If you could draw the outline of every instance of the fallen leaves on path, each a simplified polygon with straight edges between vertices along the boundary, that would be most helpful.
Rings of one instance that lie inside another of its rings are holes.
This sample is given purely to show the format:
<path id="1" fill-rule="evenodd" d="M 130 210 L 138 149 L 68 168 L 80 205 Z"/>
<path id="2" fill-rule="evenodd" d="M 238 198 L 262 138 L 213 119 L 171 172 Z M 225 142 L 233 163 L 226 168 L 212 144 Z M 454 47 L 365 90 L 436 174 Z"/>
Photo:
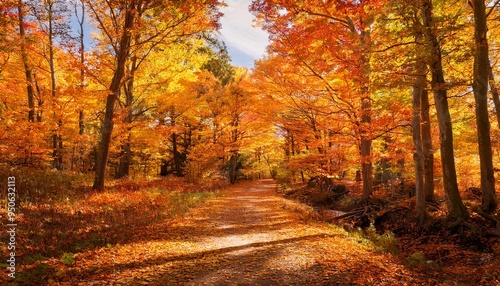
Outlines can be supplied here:
<path id="1" fill-rule="evenodd" d="M 161 221 L 137 229 L 135 238 L 131 238 L 129 244 L 112 246 L 79 253 L 75 258 L 75 263 L 70 266 L 62 265 L 58 259 L 49 259 L 50 266 L 62 269 L 49 283 L 55 285 L 242 285 L 406 285 L 426 282 L 426 280 L 402 266 L 395 257 L 385 253 L 376 253 L 371 248 L 364 246 L 337 227 L 305 219 L 297 210 L 301 206 L 276 195 L 274 181 L 263 180 L 258 182 L 246 183 L 230 188 L 225 195 L 210 200 L 200 207 L 193 209 L 182 218 Z"/>

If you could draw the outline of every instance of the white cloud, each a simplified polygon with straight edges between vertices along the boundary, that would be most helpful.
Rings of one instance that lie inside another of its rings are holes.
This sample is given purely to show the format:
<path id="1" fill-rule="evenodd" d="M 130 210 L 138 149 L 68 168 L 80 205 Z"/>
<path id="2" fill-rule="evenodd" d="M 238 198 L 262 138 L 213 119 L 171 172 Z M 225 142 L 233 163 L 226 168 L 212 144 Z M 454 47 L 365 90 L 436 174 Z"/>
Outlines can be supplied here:
<path id="1" fill-rule="evenodd" d="M 233 60 L 233 64 L 246 66 L 250 67 L 253 66 L 253 61 L 262 57 L 265 52 L 266 47 L 268 43 L 268 33 L 258 28 L 253 26 L 253 16 L 248 10 L 251 0 L 226 0 L 227 7 L 221 10 L 224 14 L 221 20 L 222 27 L 221 32 L 223 38 L 228 47 L 229 52 Z"/>

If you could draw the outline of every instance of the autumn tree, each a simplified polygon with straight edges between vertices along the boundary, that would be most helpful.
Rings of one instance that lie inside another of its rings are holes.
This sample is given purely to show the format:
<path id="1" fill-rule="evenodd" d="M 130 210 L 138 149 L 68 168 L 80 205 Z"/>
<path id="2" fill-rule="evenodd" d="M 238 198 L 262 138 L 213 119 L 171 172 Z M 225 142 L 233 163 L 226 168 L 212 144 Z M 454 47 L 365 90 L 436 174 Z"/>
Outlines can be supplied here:
<path id="1" fill-rule="evenodd" d="M 175 36 L 192 33 L 190 19 L 198 22 L 197 29 L 202 27 L 203 29 L 216 26 L 216 21 L 219 15 L 216 9 L 219 1 L 196 1 L 168 3 L 133 0 L 129 1 L 105 1 L 106 3 L 90 1 L 89 5 L 94 17 L 99 24 L 99 28 L 105 36 L 114 53 L 115 63 L 113 70 L 113 78 L 109 87 L 110 93 L 107 97 L 105 113 L 99 146 L 95 179 L 93 189 L 103 189 L 112 131 L 113 127 L 113 118 L 116 102 L 123 86 L 123 81 L 126 74 L 126 65 L 130 62 L 131 48 L 134 39 L 138 39 L 138 43 L 134 43 L 134 49 L 159 43 L 169 36 L 173 26 L 177 28 Z M 139 38 L 139 35 L 148 35 L 143 39 Z M 141 25 L 147 22 L 149 25 Z"/>
<path id="2" fill-rule="evenodd" d="M 179 59 L 177 63 L 182 69 L 186 69 L 190 66 L 194 69 L 199 69 L 196 65 L 199 61 L 191 56 L 194 49 L 198 48 L 197 44 L 204 42 L 203 35 L 212 28 L 210 23 L 203 26 L 194 26 L 186 28 L 189 24 L 184 22 L 196 21 L 202 16 L 198 14 L 202 12 L 205 7 L 201 6 L 191 12 L 194 13 L 188 17 L 164 19 L 160 22 L 142 17 L 148 10 L 138 10 L 138 17 L 141 21 L 137 25 L 139 29 L 161 24 L 165 26 L 165 29 L 156 35 L 145 34 L 147 35 L 136 34 L 132 41 L 132 46 L 135 46 L 131 51 L 130 61 L 127 67 L 128 80 L 124 83 L 123 90 L 124 100 L 119 101 L 121 109 L 125 111 L 122 121 L 130 132 L 133 127 L 132 122 L 143 113 L 144 109 L 137 106 L 140 101 L 137 97 L 135 90 L 141 75 L 141 67 L 146 64 L 150 64 L 146 57 L 151 58 L 152 51 L 161 49 L 167 50 L 166 46 L 173 45 L 178 47 L 174 50 L 182 54 L 174 57 Z M 130 165 L 132 161 L 131 138 L 131 133 L 128 133 L 121 147 L 120 161 L 116 177 L 127 177 L 129 174 Z M 177 174 L 182 175 L 182 164 L 179 155 L 182 155 L 178 151 L 174 151 L 174 160 Z M 177 149 L 177 137 L 173 142 L 174 149 Z M 180 49 L 183 45 L 187 48 L 184 51 Z M 154 53 L 159 57 L 162 53 Z M 136 43 L 141 44 L 136 47 Z M 175 133 L 171 136 L 176 137 Z M 190 48 L 189 45 L 195 45 Z"/>
<path id="3" fill-rule="evenodd" d="M 240 149 L 240 142 L 243 136 L 245 136 L 246 130 L 242 126 L 243 116 L 248 103 L 246 97 L 248 97 L 241 85 L 247 75 L 244 70 L 239 70 L 233 82 L 228 87 L 226 91 L 226 96 L 228 99 L 229 116 L 228 125 L 228 142 L 229 154 L 228 171 L 230 183 L 236 183 L 238 174 L 237 170 L 238 160 Z"/>
<path id="4" fill-rule="evenodd" d="M 80 69 L 79 81 L 80 81 L 78 85 L 81 90 L 81 94 L 83 95 L 85 91 L 85 86 L 87 85 L 85 75 L 85 66 L 86 62 L 85 57 L 85 31 L 84 27 L 86 19 L 86 15 L 85 0 L 81 0 L 73 3 L 74 10 L 74 14 L 77 19 L 78 27 L 78 33 L 77 38 L 79 46 L 78 50 L 79 52 L 79 71 Z M 78 122 L 79 130 L 79 135 L 83 135 L 85 131 L 84 128 L 84 111 L 82 107 L 78 112 L 78 116 L 79 118 Z"/>
<path id="5" fill-rule="evenodd" d="M 482 201 L 482 207 L 484 211 L 490 213 L 496 210 L 498 203 L 495 192 L 495 186 L 494 173 L 492 159 L 492 150 L 490 134 L 490 128 L 487 93 L 491 69 L 488 56 L 489 52 L 488 48 L 487 29 L 487 17 L 485 4 L 484 0 L 474 0 L 469 2 L 473 9 L 474 15 L 474 25 L 475 29 L 474 36 L 475 41 L 474 70 L 473 88 L 475 101 L 475 110 L 477 127 L 478 145 L 480 161 Z"/>
<path id="6" fill-rule="evenodd" d="M 2 55 L 2 60 L 1 58 L 0 66 L 4 64 L 6 60 L 4 56 L 8 55 L 9 49 L 9 45 L 11 41 L 9 39 L 9 33 L 13 33 L 13 29 L 16 17 L 14 13 L 17 1 L 10 0 L 8 1 L 3 1 L 0 5 L 0 27 L 4 32 L 0 37 L 0 51 Z"/>
<path id="7" fill-rule="evenodd" d="M 109 7 L 114 16 L 115 10 L 118 10 L 120 18 L 115 21 L 121 21 L 115 23 L 117 26 L 121 24 L 123 28 L 117 36 L 120 37 L 119 42 L 113 46 L 115 53 L 116 66 L 112 80 L 109 89 L 111 93 L 107 96 L 106 103 L 105 114 L 99 144 L 95 178 L 93 186 L 93 189 L 104 189 L 105 174 L 111 140 L 111 135 L 113 128 L 113 119 L 115 103 L 120 91 L 121 83 L 125 73 L 125 66 L 129 53 L 131 38 L 131 32 L 133 28 L 135 17 L 134 11 L 139 3 L 135 1 L 120 3 L 114 3 L 108 2 Z M 101 18 L 103 11 L 98 9 L 105 9 L 102 7 L 97 7 L 94 3 L 89 2 L 90 7 L 100 24 L 102 30 L 106 33 L 107 31 Z M 106 35 L 112 39 L 114 35 L 108 32 Z"/>
<path id="8" fill-rule="evenodd" d="M 433 14 L 433 8 L 432 1 L 428 0 L 422 0 L 420 12 L 422 18 L 423 30 L 426 41 L 428 57 L 427 61 L 431 74 L 431 86 L 433 91 L 440 132 L 440 143 L 441 157 L 444 187 L 447 205 L 451 213 L 456 219 L 461 220 L 468 217 L 467 211 L 461 199 L 458 189 L 453 143 L 453 134 L 452 125 L 447 96 L 447 91 L 442 62 L 442 51 L 436 34 L 435 17 Z"/>
<path id="9" fill-rule="evenodd" d="M 383 44 L 378 49 L 375 56 L 376 61 L 375 80 L 376 84 L 386 89 L 390 87 L 392 91 L 400 88 L 402 96 L 406 98 L 411 97 L 412 106 L 411 125 L 413 148 L 414 173 L 417 204 L 417 214 L 421 223 L 426 219 L 426 201 L 434 201 L 434 148 L 432 142 L 432 133 L 427 75 L 428 69 L 426 62 L 426 52 L 423 32 L 418 5 L 410 1 L 392 1 L 383 9 L 392 16 L 381 15 L 377 20 L 374 37 L 384 39 Z M 395 112 L 400 114 L 400 118 L 404 120 L 404 109 Z M 411 94 L 407 91 L 411 87 Z"/>
<path id="10" fill-rule="evenodd" d="M 48 51 L 44 55 L 49 66 L 50 82 L 50 95 L 53 119 L 56 124 L 52 137 L 53 159 L 53 168 L 62 169 L 63 159 L 63 144 L 61 130 L 63 123 L 61 116 L 61 108 L 60 97 L 57 93 L 58 89 L 56 78 L 56 66 L 55 52 L 57 41 L 61 43 L 69 39 L 69 12 L 66 1 L 55 0 L 41 2 L 37 1 L 30 1 L 30 6 L 34 16 L 40 24 L 40 26 L 47 38 Z"/>
<path id="11" fill-rule="evenodd" d="M 188 176 L 188 179 L 194 181 L 202 178 L 208 174 L 221 173 L 226 163 L 225 145 L 223 141 L 224 130 L 222 121 L 228 109 L 225 106 L 227 102 L 226 97 L 226 90 L 228 85 L 234 80 L 235 72 L 235 68 L 231 64 L 229 55 L 226 46 L 222 40 L 211 34 L 205 33 L 201 36 L 207 45 L 200 48 L 200 52 L 208 57 L 206 61 L 202 66 L 196 81 L 190 84 L 187 88 L 188 93 L 194 95 L 198 103 L 197 111 L 193 114 L 197 119 L 197 130 L 199 141 L 197 144 L 193 144 L 186 157 L 186 163 L 185 170 Z"/>
<path id="12" fill-rule="evenodd" d="M 363 180 L 363 192 L 365 199 L 371 195 L 373 185 L 372 146 L 372 102 L 370 86 L 370 52 L 373 48 L 373 44 L 370 34 L 377 8 L 381 6 L 383 1 L 342 2 L 328 1 L 313 1 L 305 3 L 292 3 L 284 1 L 253 1 L 252 9 L 265 21 L 264 28 L 271 33 L 273 41 L 273 51 L 278 51 L 284 56 L 288 55 L 296 59 L 298 65 L 304 65 L 310 70 L 311 74 L 322 79 L 325 83 L 333 97 L 351 106 L 356 106 L 355 112 L 350 115 L 355 118 L 355 129 L 358 136 Z M 332 86 L 325 75 L 350 70 L 350 91 L 339 96 L 338 87 Z"/>
<path id="13" fill-rule="evenodd" d="M 344 116 L 338 105 L 334 106 L 328 96 L 329 92 L 324 88 L 324 83 L 320 78 L 308 76 L 309 71 L 306 67 L 296 66 L 295 62 L 279 56 L 272 56 L 257 62 L 256 69 L 252 75 L 260 88 L 260 93 L 263 101 L 269 101 L 273 108 L 273 113 L 279 116 L 269 116 L 282 131 L 285 138 L 285 152 L 288 159 L 287 164 L 293 172 L 298 171 L 309 176 L 320 175 L 334 175 L 346 167 L 342 162 L 344 152 L 343 148 L 348 149 L 353 138 L 346 140 L 341 137 L 349 136 L 346 126 L 352 124 Z M 331 119 L 335 116 L 335 120 Z"/>
<path id="14" fill-rule="evenodd" d="M 24 14 L 24 4 L 22 0 L 18 0 L 18 13 L 19 25 L 20 43 L 21 55 L 24 67 L 26 80 L 26 85 L 29 111 L 28 112 L 28 119 L 31 123 L 35 121 L 35 93 L 33 80 L 32 69 L 29 62 L 28 55 L 26 47 L 26 38 Z M 41 121 L 41 116 L 37 118 Z"/>
<path id="15" fill-rule="evenodd" d="M 2 137 L 12 138 L 3 142 L 4 150 L 16 155 L 6 156 L 5 162 L 16 164 L 35 166 L 43 165 L 46 153 L 45 145 L 45 124 L 41 122 L 43 101 L 35 75 L 36 66 L 37 61 L 43 61 L 39 54 L 39 43 L 43 40 L 42 36 L 37 30 L 38 25 L 32 16 L 25 2 L 17 1 L 4 1 L 0 6 L 0 24 L 4 29 L 0 41 L 0 78 L 1 84 L 0 89 L 3 105 L 0 112 L 3 119 L 5 130 L 11 130 Z"/>

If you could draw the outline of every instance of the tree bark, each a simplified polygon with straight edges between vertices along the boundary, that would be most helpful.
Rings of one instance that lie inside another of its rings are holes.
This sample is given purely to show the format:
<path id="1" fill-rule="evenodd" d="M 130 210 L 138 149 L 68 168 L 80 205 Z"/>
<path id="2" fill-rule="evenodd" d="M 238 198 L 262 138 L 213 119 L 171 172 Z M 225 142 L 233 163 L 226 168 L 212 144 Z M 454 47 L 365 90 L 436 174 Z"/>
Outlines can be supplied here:
<path id="1" fill-rule="evenodd" d="M 183 172 L 183 161 L 181 158 L 181 154 L 179 151 L 178 144 L 179 146 L 177 130 L 174 130 L 172 134 L 171 133 L 172 151 L 173 159 L 175 175 L 181 177 L 184 175 Z M 177 123 L 176 124 L 176 119 L 175 108 L 172 104 L 170 112 L 171 123 L 171 127 L 175 127 Z"/>
<path id="2" fill-rule="evenodd" d="M 119 178 L 128 177 L 130 174 L 130 165 L 132 162 L 131 139 L 131 126 L 133 114 L 134 83 L 134 78 L 137 67 L 137 59 L 134 55 L 130 66 L 128 79 L 124 89 L 125 91 L 125 108 L 127 109 L 127 113 L 122 122 L 126 125 L 126 129 L 128 134 L 125 143 L 121 146 L 122 150 L 120 158 L 119 168 L 116 177 Z"/>
<path id="3" fill-rule="evenodd" d="M 41 108 L 44 103 L 44 101 L 40 96 L 41 93 L 40 90 L 36 76 L 35 70 L 34 69 L 32 73 L 33 79 L 33 83 L 35 87 L 36 93 L 34 93 L 38 95 L 37 102 L 38 109 L 36 113 L 37 122 L 42 122 L 43 118 L 43 111 Z"/>
<path id="4" fill-rule="evenodd" d="M 130 171 L 130 165 L 132 157 L 132 153 L 130 145 L 130 136 L 129 136 L 126 143 L 122 145 L 122 149 L 118 171 L 116 177 L 119 178 L 129 177 Z"/>
<path id="5" fill-rule="evenodd" d="M 97 159 L 96 170 L 93 187 L 94 190 L 100 190 L 104 189 L 105 176 L 108 159 L 111 140 L 111 136 L 113 128 L 113 119 L 115 103 L 121 88 L 121 83 L 125 73 L 125 65 L 129 54 L 131 39 L 131 29 L 133 28 L 135 17 L 135 12 L 136 0 L 131 0 L 126 11 L 122 34 L 119 45 L 119 49 L 116 58 L 117 65 L 115 70 L 109 90 L 110 90 L 110 94 L 107 96 L 104 120 L 102 126 Z"/>
<path id="6" fill-rule="evenodd" d="M 33 81 L 32 70 L 29 64 L 27 51 L 26 50 L 26 38 L 24 26 L 24 13 L 23 9 L 24 5 L 22 0 L 18 0 L 18 12 L 19 28 L 20 40 L 21 56 L 23 64 L 25 71 L 25 75 L 27 84 L 26 84 L 28 100 L 28 105 L 29 109 L 28 114 L 28 122 L 35 122 L 35 113 L 34 106 L 35 108 L 34 100 L 34 96 Z"/>
<path id="7" fill-rule="evenodd" d="M 237 176 L 238 178 L 237 172 L 238 156 L 237 152 L 236 154 L 232 154 L 230 157 L 229 164 L 229 176 L 230 182 L 231 184 L 235 184 L 237 181 Z"/>
<path id="8" fill-rule="evenodd" d="M 362 174 L 363 190 L 363 197 L 368 198 L 372 194 L 373 186 L 373 168 L 371 160 L 371 150 L 372 140 L 367 137 L 366 135 L 362 135 L 361 138 L 360 153 L 362 160 L 362 171 L 361 176 Z M 371 102 L 369 105 L 365 102 L 368 101 L 364 99 L 365 103 L 364 105 L 366 109 L 366 106 L 371 106 Z"/>
<path id="9" fill-rule="evenodd" d="M 361 34 L 361 48 L 360 65 L 361 71 L 360 80 L 361 102 L 361 117 L 360 124 L 361 122 L 360 131 L 361 138 L 360 147 L 360 152 L 362 163 L 363 196 L 365 199 L 372 195 L 373 188 L 373 167 L 371 153 L 372 142 L 371 135 L 371 125 L 372 101 L 370 96 L 368 84 L 369 84 L 369 61 L 366 56 L 368 50 L 366 46 L 371 44 L 370 33 L 364 30 Z"/>
<path id="10" fill-rule="evenodd" d="M 420 114 L 421 118 L 420 120 L 421 128 L 422 149 L 423 163 L 424 186 L 425 200 L 429 202 L 434 201 L 434 154 L 433 149 L 431 128 L 429 111 L 430 109 L 429 98 L 429 94 L 427 88 L 421 90 Z"/>
<path id="11" fill-rule="evenodd" d="M 85 12 L 85 6 L 84 0 L 80 0 L 81 10 L 81 17 L 77 17 L 80 31 L 79 29 L 80 59 L 80 91 L 84 97 L 85 87 L 85 51 L 84 34 Z M 83 135 L 85 130 L 84 119 L 84 110 L 80 108 L 79 113 L 79 135 Z M 77 8 L 75 3 L 75 15 L 77 15 Z"/>
<path id="12" fill-rule="evenodd" d="M 53 160 L 52 167 L 61 171 L 62 167 L 62 135 L 60 134 L 60 130 L 62 126 L 62 120 L 58 117 L 60 116 L 57 111 L 58 107 L 57 106 L 56 81 L 55 69 L 54 48 L 54 2 L 48 0 L 46 9 L 48 18 L 48 28 L 49 50 L 49 55 L 48 59 L 50 72 L 51 91 L 52 105 L 54 117 L 54 120 L 57 121 L 57 126 L 52 135 L 53 139 Z"/>
<path id="13" fill-rule="evenodd" d="M 440 145 L 443 179 L 446 202 L 451 215 L 458 220 L 463 220 L 468 218 L 468 213 L 463 203 L 458 190 L 457 178 L 454 157 L 452 125 L 447 96 L 447 91 L 445 87 L 444 72 L 443 73 L 441 50 L 436 34 L 432 12 L 432 0 L 423 0 L 421 10 L 424 29 L 429 51 L 429 65 L 432 77 L 431 84 L 433 90 L 440 133 Z"/>
<path id="14" fill-rule="evenodd" d="M 175 171 L 175 175 L 179 177 L 181 177 L 184 175 L 183 172 L 181 156 L 180 157 L 181 154 L 178 149 L 178 134 L 174 132 L 172 135 L 172 141 L 173 159 Z"/>
<path id="15" fill-rule="evenodd" d="M 474 35 L 476 49 L 474 57 L 474 74 L 473 89 L 475 101 L 475 108 L 480 162 L 482 201 L 482 209 L 487 213 L 491 213 L 496 210 L 498 203 L 495 191 L 494 171 L 493 168 L 489 118 L 488 109 L 488 82 L 490 74 L 490 70 L 488 54 L 487 27 L 486 10 L 484 0 L 471 0 L 474 13 L 475 32 Z"/>
<path id="16" fill-rule="evenodd" d="M 419 55 L 417 55 L 416 71 L 417 75 L 413 87 L 413 92 L 412 105 L 413 109 L 412 128 L 412 134 L 414 146 L 414 153 L 413 157 L 415 168 L 416 194 L 416 205 L 417 217 L 419 224 L 423 224 L 427 216 L 425 197 L 426 197 L 425 191 L 424 162 L 422 132 L 422 99 L 426 84 L 426 75 L 425 77 L 426 63 L 419 59 Z M 419 33 L 416 37 L 416 42 L 420 41 L 421 36 Z"/>

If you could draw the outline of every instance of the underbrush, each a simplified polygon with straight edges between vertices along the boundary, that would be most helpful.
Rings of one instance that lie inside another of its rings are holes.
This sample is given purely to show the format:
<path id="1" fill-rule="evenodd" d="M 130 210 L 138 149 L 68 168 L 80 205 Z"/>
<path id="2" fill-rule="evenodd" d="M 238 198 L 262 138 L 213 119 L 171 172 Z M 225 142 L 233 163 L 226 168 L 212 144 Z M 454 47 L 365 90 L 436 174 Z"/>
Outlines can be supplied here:
<path id="1" fill-rule="evenodd" d="M 285 197 L 305 204 L 308 208 L 317 210 L 317 216 L 313 212 L 308 215 L 334 224 L 345 229 L 352 240 L 377 252 L 390 253 L 398 258 L 406 267 L 423 275 L 444 278 L 468 285 L 497 285 L 500 280 L 499 268 L 500 264 L 500 239 L 494 234 L 495 228 L 493 223 L 478 214 L 477 210 L 481 198 L 471 193 L 469 189 L 464 191 L 464 202 L 472 215 L 466 222 L 455 228 L 451 228 L 442 194 L 438 192 L 436 196 L 436 202 L 428 203 L 429 218 L 423 226 L 417 225 L 415 206 L 415 197 L 409 197 L 409 193 L 393 192 L 389 189 L 377 189 L 370 200 L 362 200 L 362 190 L 355 185 L 349 188 L 350 192 L 347 196 L 334 200 L 330 200 L 327 192 L 301 185 L 282 185 L 279 192 Z M 484 274 L 480 277 L 475 269 L 480 266 Z"/>
<path id="2" fill-rule="evenodd" d="M 10 175 L 15 178 L 15 183 L 17 190 L 17 194 L 16 201 L 28 205 L 61 202 L 65 200 L 72 200 L 77 198 L 86 193 L 90 190 L 90 185 L 93 179 L 93 174 L 82 174 L 70 172 L 62 172 L 54 170 L 44 170 L 28 168 L 14 168 L 0 167 L 1 188 L 0 199 L 3 204 L 7 198 L 7 179 Z"/>
<path id="3" fill-rule="evenodd" d="M 399 251 L 397 239 L 392 232 L 387 232 L 383 234 L 377 234 L 375 227 L 372 225 L 364 230 L 360 229 L 355 229 L 348 232 L 348 236 L 359 243 L 367 246 L 373 249 L 377 252 L 389 253 L 393 255 L 397 255 Z"/>
<path id="4" fill-rule="evenodd" d="M 44 276 L 44 261 L 48 258 L 56 258 L 68 265 L 73 263 L 75 254 L 88 250 L 133 242 L 138 239 L 137 232 L 163 220 L 181 216 L 194 206 L 218 194 L 227 185 L 221 181 L 210 181 L 203 184 L 188 184 L 179 178 L 170 178 L 147 180 L 136 182 L 129 180 L 118 180 L 110 182 L 105 190 L 100 192 L 92 191 L 89 184 L 93 180 L 90 175 L 51 171 L 24 170 L 7 172 L 2 170 L 2 188 L 7 188 L 7 176 L 15 176 L 16 180 L 17 197 L 16 222 L 18 226 L 16 236 L 16 263 L 25 271 L 19 274 L 20 279 L 16 278 L 16 282 L 33 281 Z M 7 249 L 8 233 L 2 232 L 0 236 L 2 255 L 7 258 Z M 1 204 L 5 206 L 7 202 L 6 190 L 3 190 L 0 199 Z M 1 207 L 0 216 L 7 217 L 6 208 Z M 4 263 L 0 263 L 0 267 L 8 267 Z"/>

